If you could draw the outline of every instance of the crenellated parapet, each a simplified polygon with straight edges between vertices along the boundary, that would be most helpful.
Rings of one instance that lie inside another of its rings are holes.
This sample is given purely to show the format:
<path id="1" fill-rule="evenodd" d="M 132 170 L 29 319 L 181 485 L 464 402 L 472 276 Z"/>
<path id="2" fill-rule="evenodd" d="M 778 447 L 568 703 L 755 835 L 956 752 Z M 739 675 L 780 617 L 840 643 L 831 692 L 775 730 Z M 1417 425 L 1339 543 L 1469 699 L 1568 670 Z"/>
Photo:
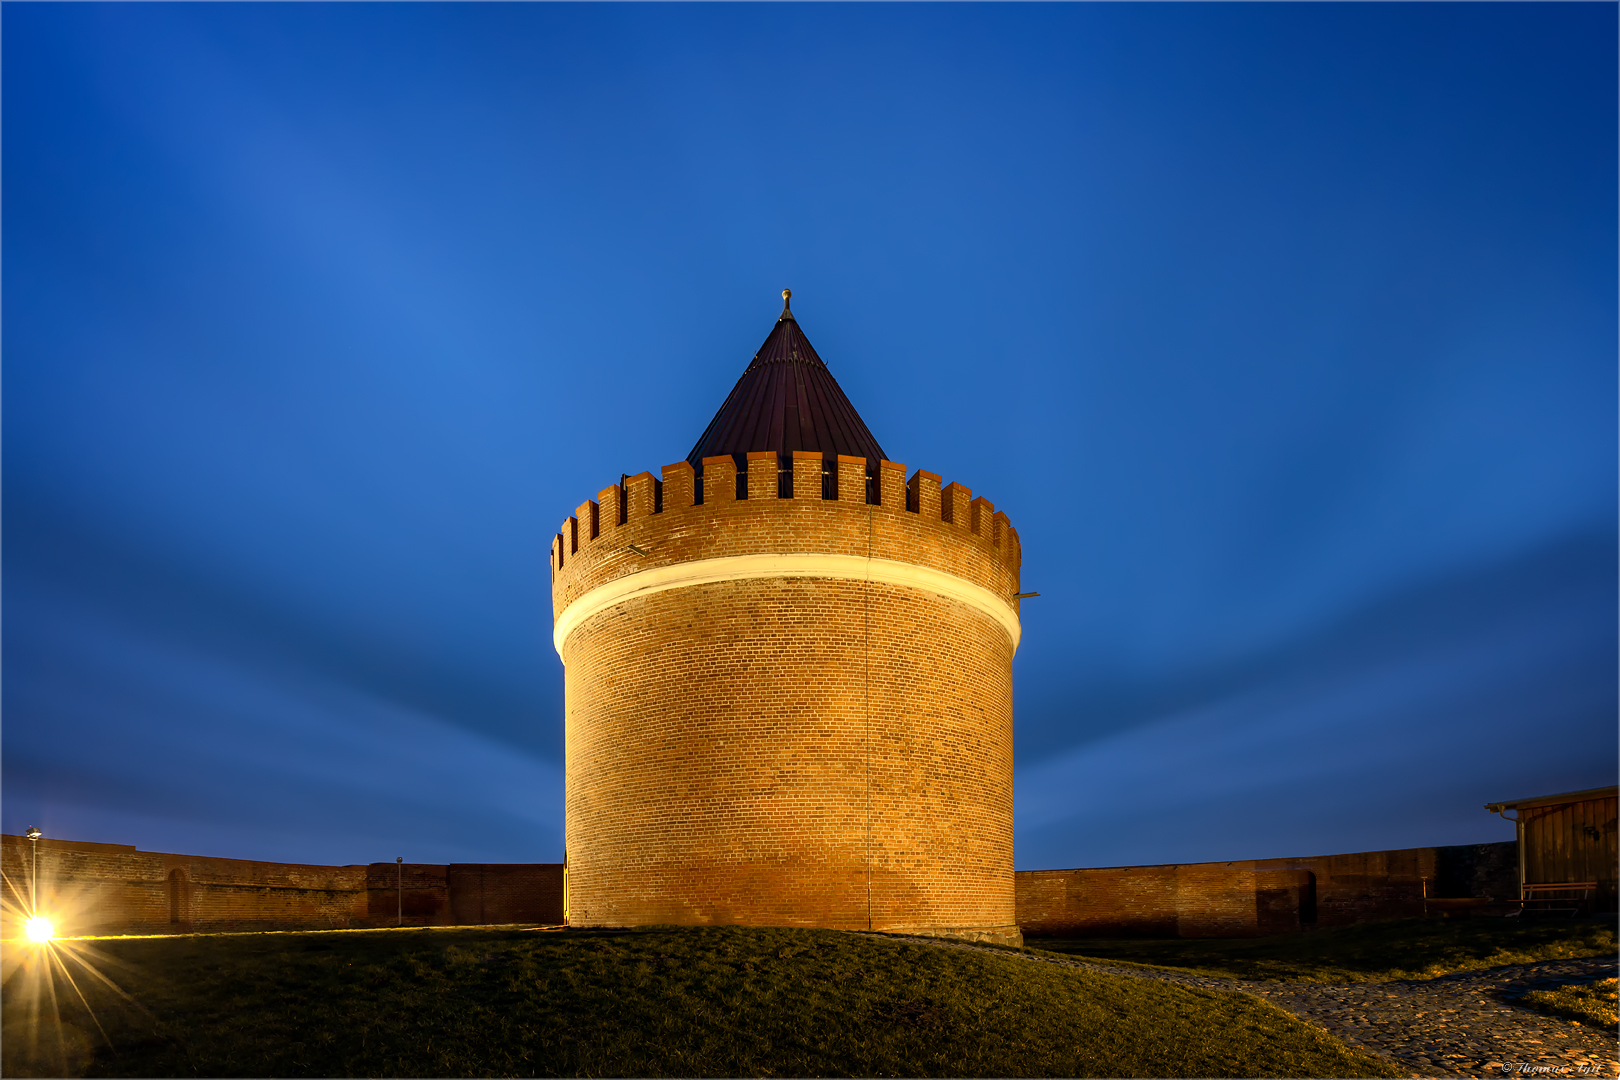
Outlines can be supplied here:
<path id="1" fill-rule="evenodd" d="M 552 544 L 553 642 L 564 664 L 569 923 L 586 926 L 715 925 L 806 926 L 941 935 L 1018 944 L 1013 869 L 1013 659 L 1020 640 L 1020 542 L 1006 515 L 962 485 L 890 461 L 785 306 L 776 324 L 684 462 L 621 478 L 566 518 Z"/>
<path id="2" fill-rule="evenodd" d="M 797 576 L 815 576 L 819 566 L 831 577 L 862 572 L 853 560 L 865 560 L 894 579 L 896 563 L 919 568 L 907 583 L 953 596 L 953 588 L 980 605 L 1005 605 L 1006 616 L 997 613 L 1016 643 L 1021 554 L 1018 535 L 1005 514 L 961 484 L 942 484 L 939 475 L 888 461 L 805 452 L 780 455 L 769 452 L 747 454 L 742 468 L 730 455 L 703 459 L 701 474 L 685 461 L 667 465 L 656 478 L 650 471 L 623 477 L 566 518 L 552 544 L 551 565 L 559 650 L 567 633 L 562 617 L 575 602 L 608 584 L 638 574 L 649 580 L 678 580 L 681 565 L 729 559 L 728 568 L 752 568 L 765 577 L 773 566 L 790 566 Z M 793 556 L 797 559 L 771 561 L 765 556 Z M 945 578 L 968 583 L 966 592 Z"/>

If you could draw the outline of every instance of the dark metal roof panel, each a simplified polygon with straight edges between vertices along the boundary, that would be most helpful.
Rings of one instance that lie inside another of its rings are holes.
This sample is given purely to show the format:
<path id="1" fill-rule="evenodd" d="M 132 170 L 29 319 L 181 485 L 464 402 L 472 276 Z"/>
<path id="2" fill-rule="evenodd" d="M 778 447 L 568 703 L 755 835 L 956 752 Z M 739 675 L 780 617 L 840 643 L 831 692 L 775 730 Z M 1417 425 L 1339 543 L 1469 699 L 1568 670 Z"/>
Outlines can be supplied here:
<path id="1" fill-rule="evenodd" d="M 703 457 L 771 451 L 781 454 L 797 450 L 862 457 L 875 461 L 886 456 L 788 310 L 782 315 L 686 459 L 700 470 Z"/>
<path id="2" fill-rule="evenodd" d="M 1497 803 L 1486 804 L 1485 809 L 1495 812 L 1505 809 L 1528 808 L 1615 797 L 1620 788 L 1614 785 L 1606 787 Z"/>

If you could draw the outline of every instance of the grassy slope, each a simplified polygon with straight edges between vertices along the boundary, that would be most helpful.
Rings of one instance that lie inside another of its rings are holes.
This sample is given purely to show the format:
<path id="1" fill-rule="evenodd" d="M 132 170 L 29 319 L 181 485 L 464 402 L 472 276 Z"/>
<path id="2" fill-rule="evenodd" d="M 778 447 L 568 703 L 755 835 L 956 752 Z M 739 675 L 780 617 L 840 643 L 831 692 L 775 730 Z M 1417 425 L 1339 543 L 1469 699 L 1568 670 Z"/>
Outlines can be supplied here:
<path id="1" fill-rule="evenodd" d="M 1541 1011 L 1614 1032 L 1617 1028 L 1617 980 L 1613 978 L 1586 985 L 1561 987 L 1555 990 L 1533 991 L 1523 996 L 1522 1003 Z"/>
<path id="2" fill-rule="evenodd" d="M 94 961 L 134 995 L 150 1016 L 103 993 L 90 996 L 117 1049 L 81 1063 L 92 1075 L 243 1076 L 687 1075 L 692 1076 L 1385 1076 L 1397 1074 L 1259 1000 L 1036 964 L 987 952 L 943 949 L 827 931 L 708 928 L 647 930 L 623 934 L 467 929 L 96 940 Z M 8 1035 L 26 1025 L 27 965 L 11 970 L 4 997 Z M 23 1038 L 6 1039 L 10 1076 L 28 1071 Z M 63 1019 L 92 1034 L 94 1025 L 62 1003 Z"/>
<path id="3" fill-rule="evenodd" d="M 1400 920 L 1256 939 L 1029 939 L 1027 943 L 1036 949 L 1107 961 L 1166 966 L 1211 975 L 1261 980 L 1343 983 L 1431 978 L 1454 972 L 1577 957 L 1616 955 L 1615 923 L 1590 920 L 1514 920 L 1471 918 Z"/>

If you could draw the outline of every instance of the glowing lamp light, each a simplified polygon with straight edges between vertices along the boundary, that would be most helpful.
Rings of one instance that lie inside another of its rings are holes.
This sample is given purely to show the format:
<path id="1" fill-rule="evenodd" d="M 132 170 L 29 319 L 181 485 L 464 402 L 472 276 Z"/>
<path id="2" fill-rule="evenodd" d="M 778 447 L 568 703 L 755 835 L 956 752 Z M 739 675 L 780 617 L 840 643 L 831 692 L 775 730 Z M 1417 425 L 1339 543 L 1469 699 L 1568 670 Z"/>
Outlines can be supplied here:
<path id="1" fill-rule="evenodd" d="M 52 940 L 55 936 L 55 927 L 51 921 L 42 917 L 36 917 L 28 920 L 25 929 L 26 935 L 29 940 L 42 943 Z"/>

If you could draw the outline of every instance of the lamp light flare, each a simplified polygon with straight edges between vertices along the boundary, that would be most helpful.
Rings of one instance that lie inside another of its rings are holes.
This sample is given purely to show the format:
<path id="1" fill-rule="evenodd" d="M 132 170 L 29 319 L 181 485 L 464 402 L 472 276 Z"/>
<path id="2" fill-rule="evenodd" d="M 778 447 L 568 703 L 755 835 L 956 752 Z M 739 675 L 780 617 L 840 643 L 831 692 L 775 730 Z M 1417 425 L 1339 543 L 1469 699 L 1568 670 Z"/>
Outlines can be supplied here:
<path id="1" fill-rule="evenodd" d="M 29 918 L 26 924 L 25 931 L 27 938 L 31 941 L 42 943 L 53 940 L 55 936 L 55 928 L 53 923 L 48 919 L 41 917 Z"/>

